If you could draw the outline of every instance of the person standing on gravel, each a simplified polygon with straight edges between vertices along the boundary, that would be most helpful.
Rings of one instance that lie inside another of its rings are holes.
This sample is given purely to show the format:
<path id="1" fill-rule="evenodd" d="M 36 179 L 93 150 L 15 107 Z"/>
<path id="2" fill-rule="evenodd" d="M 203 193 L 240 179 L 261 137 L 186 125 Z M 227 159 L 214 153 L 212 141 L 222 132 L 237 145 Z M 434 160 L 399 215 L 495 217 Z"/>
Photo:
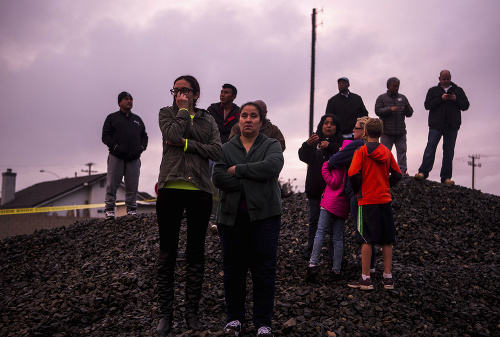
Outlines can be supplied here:
<path id="1" fill-rule="evenodd" d="M 364 134 L 367 140 L 366 144 L 359 148 L 354 154 L 352 162 L 348 172 L 349 180 L 353 190 L 358 195 L 358 212 L 356 234 L 356 242 L 361 245 L 362 274 L 359 280 L 349 283 L 349 287 L 358 288 L 362 290 L 373 290 L 370 272 L 370 264 L 373 244 L 380 244 L 382 248 L 384 265 L 383 284 L 385 289 L 394 289 L 394 284 L 392 274 L 392 245 L 396 242 L 390 188 L 401 180 L 402 174 L 391 152 L 383 144 L 378 143 L 383 130 L 383 122 L 377 118 L 371 118 L 365 124 Z"/>
<path id="2" fill-rule="evenodd" d="M 387 92 L 378 97 L 375 104 L 375 114 L 380 117 L 383 122 L 384 129 L 381 137 L 379 141 L 391 151 L 394 144 L 396 148 L 398 164 L 403 174 L 407 175 L 407 159 L 406 155 L 407 149 L 407 132 L 405 122 L 405 117 L 411 117 L 413 114 L 413 110 L 409 103 L 408 99 L 403 95 L 399 93 L 400 80 L 395 77 L 390 77 L 387 82 Z"/>
<path id="3" fill-rule="evenodd" d="M 277 139 L 279 141 L 283 151 L 285 151 L 286 147 L 285 143 L 285 139 L 282 133 L 278 127 L 271 123 L 271 122 L 267 117 L 267 105 L 261 100 L 257 100 L 254 102 L 260 106 L 264 113 L 264 121 L 262 126 L 260 132 L 271 138 Z M 230 139 L 236 135 L 241 135 L 240 127 L 238 122 L 232 128 L 230 133 L 229 138 Z"/>
<path id="4" fill-rule="evenodd" d="M 353 139 L 353 134 L 351 131 L 354 127 L 358 118 L 369 115 L 361 97 L 354 93 L 350 92 L 349 88 L 350 84 L 348 77 L 342 77 L 337 80 L 339 93 L 330 98 L 328 101 L 325 114 L 335 115 L 339 120 L 344 139 Z"/>
<path id="5" fill-rule="evenodd" d="M 451 81 L 451 72 L 443 69 L 440 73 L 438 85 L 429 89 L 425 101 L 424 106 L 429 112 L 428 123 L 429 127 L 428 140 L 423 156 L 422 163 L 415 177 L 418 180 L 424 180 L 428 178 L 429 174 L 433 167 L 436 149 L 439 142 L 443 137 L 443 155 L 441 173 L 440 171 L 441 182 L 446 185 L 450 186 L 456 184 L 451 180 L 452 174 L 452 165 L 456 140 L 461 123 L 461 111 L 467 111 L 470 105 L 464 90 Z"/>
<path id="6" fill-rule="evenodd" d="M 307 164 L 307 171 L 305 185 L 305 190 L 308 200 L 309 208 L 307 245 L 304 254 L 304 259 L 310 260 L 319 220 L 321 197 L 325 189 L 326 185 L 322 175 L 322 166 L 331 156 L 337 152 L 342 145 L 343 139 L 339 119 L 333 115 L 323 115 L 319 123 L 316 132 L 311 135 L 302 145 L 298 151 L 299 159 L 303 162 Z M 333 244 L 330 239 L 329 247 L 330 256 L 333 257 Z M 330 238 L 334 236 L 330 231 Z"/>
<path id="7" fill-rule="evenodd" d="M 223 155 L 221 160 L 215 163 L 212 181 L 220 191 L 220 201 L 217 214 L 218 230 L 222 246 L 223 276 L 227 318 L 227 323 L 224 329 L 226 335 L 238 336 L 245 321 L 246 286 L 248 269 L 251 273 L 253 288 L 253 321 L 258 337 L 272 337 L 272 319 L 274 303 L 277 265 L 277 253 L 282 211 L 281 202 L 281 193 L 278 183 L 278 178 L 284 164 L 282 149 L 278 141 L 259 132 L 264 120 L 264 114 L 259 105 L 253 102 L 248 102 L 242 106 L 239 121 L 241 135 L 233 138 L 223 145 Z"/>
<path id="8" fill-rule="evenodd" d="M 163 152 L 158 181 L 158 194 L 156 209 L 158 221 L 160 246 L 157 277 L 158 301 L 161 318 L 156 331 L 160 335 L 165 335 L 172 330 L 174 307 L 174 291 L 175 271 L 181 222 L 185 210 L 186 212 L 186 270 L 184 316 L 188 327 L 195 331 L 202 331 L 206 328 L 199 319 L 198 311 L 204 277 L 205 253 L 205 239 L 212 208 L 212 185 L 210 179 L 208 159 L 219 160 L 222 153 L 219 131 L 214 120 L 205 110 L 196 108 L 196 102 L 200 95 L 200 87 L 198 82 L 193 76 L 185 75 L 177 78 L 170 92 L 173 96 L 173 105 L 161 109 L 159 113 L 159 124 L 163 141 Z"/>
<path id="9" fill-rule="evenodd" d="M 141 163 L 140 158 L 142 152 L 146 150 L 148 143 L 148 136 L 146 132 L 145 126 L 141 118 L 131 112 L 133 105 L 133 97 L 127 92 L 121 92 L 118 96 L 118 103 L 120 110 L 108 115 L 104 123 L 102 131 L 102 141 L 109 148 L 109 153 L 107 163 L 107 171 L 105 205 L 105 213 L 106 219 L 115 219 L 115 211 L 116 193 L 123 178 L 125 178 L 126 199 L 125 202 L 128 216 L 137 214 L 137 197 Z"/>
<path id="10" fill-rule="evenodd" d="M 344 148 L 335 154 L 329 159 L 328 164 L 330 170 L 337 169 L 344 167 L 348 168 L 351 164 L 354 153 L 357 149 L 365 144 L 364 130 L 364 126 L 369 117 L 365 116 L 358 119 L 353 130 L 354 141 L 349 144 Z M 349 180 L 347 179 L 345 191 L 349 200 L 351 215 L 354 223 L 357 219 L 358 205 L 357 195 L 352 190 Z M 375 263 L 376 253 L 375 246 L 372 244 L 372 254 L 370 268 L 370 275 L 375 275 Z"/>

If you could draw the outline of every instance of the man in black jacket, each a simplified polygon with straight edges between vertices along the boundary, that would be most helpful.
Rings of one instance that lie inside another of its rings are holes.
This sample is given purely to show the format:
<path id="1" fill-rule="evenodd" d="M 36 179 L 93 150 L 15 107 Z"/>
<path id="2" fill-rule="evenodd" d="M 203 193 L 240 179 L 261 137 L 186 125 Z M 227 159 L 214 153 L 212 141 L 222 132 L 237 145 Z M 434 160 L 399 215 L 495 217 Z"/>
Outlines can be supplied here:
<path id="1" fill-rule="evenodd" d="M 129 93 L 125 92 L 121 92 L 118 96 L 118 103 L 120 110 L 108 115 L 104 123 L 102 133 L 102 142 L 107 145 L 109 150 L 107 173 L 107 178 L 105 204 L 106 219 L 115 219 L 115 209 L 116 193 L 124 176 L 125 179 L 125 187 L 126 191 L 125 200 L 128 215 L 133 215 L 137 214 L 137 196 L 141 162 L 140 157 L 142 153 L 146 149 L 148 142 L 148 138 L 143 121 L 140 117 L 132 113 L 133 99 Z"/>
<path id="2" fill-rule="evenodd" d="M 454 181 L 451 180 L 452 174 L 452 164 L 456 139 L 461 123 L 461 111 L 466 111 L 469 107 L 469 102 L 463 90 L 451 81 L 451 75 L 449 70 L 441 70 L 438 85 L 429 89 L 424 103 L 425 109 L 429 110 L 428 124 L 429 128 L 428 142 L 423 157 L 422 163 L 415 178 L 419 180 L 426 180 L 432 168 L 434 163 L 436 148 L 442 136 L 443 140 L 443 156 L 441 172 L 440 171 L 441 182 L 447 185 L 454 185 Z"/>
<path id="3" fill-rule="evenodd" d="M 222 144 L 226 143 L 230 134 L 232 128 L 239 120 L 240 109 L 237 105 L 233 103 L 237 96 L 237 88 L 230 84 L 224 84 L 221 91 L 220 96 L 220 102 L 211 104 L 207 109 L 209 113 L 215 120 L 219 128 L 220 136 Z"/>
<path id="4" fill-rule="evenodd" d="M 352 131 L 356 125 L 357 119 L 368 115 L 368 111 L 366 109 L 361 97 L 358 95 L 349 91 L 350 84 L 349 79 L 345 77 L 338 78 L 338 85 L 339 93 L 329 99 L 327 105 L 325 114 L 329 114 L 336 115 L 339 120 L 344 139 L 348 139 L 352 140 L 354 135 Z"/>

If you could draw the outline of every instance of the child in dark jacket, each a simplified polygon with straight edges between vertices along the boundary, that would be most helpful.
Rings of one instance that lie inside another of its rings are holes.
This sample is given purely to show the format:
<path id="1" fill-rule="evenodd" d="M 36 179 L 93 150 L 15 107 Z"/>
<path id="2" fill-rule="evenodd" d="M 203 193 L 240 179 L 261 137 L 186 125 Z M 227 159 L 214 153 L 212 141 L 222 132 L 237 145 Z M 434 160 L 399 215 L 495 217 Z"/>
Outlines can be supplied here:
<path id="1" fill-rule="evenodd" d="M 326 186 L 321 171 L 323 163 L 339 150 L 342 144 L 343 139 L 339 121 L 337 117 L 333 115 L 324 115 L 319 122 L 316 133 L 313 133 L 306 142 L 304 142 L 298 152 L 299 159 L 308 165 L 305 186 L 305 192 L 307 196 L 309 205 L 309 219 L 308 238 L 307 245 L 304 257 L 309 261 L 318 224 L 320 209 L 320 202 L 321 196 Z"/>

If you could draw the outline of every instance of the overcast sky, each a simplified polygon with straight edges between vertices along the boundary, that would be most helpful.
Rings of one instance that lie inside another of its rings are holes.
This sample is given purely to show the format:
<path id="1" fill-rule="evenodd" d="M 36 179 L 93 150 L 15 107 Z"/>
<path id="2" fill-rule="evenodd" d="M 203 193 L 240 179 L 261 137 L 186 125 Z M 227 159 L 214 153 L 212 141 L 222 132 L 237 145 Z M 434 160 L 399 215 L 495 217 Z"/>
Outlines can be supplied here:
<path id="1" fill-rule="evenodd" d="M 303 191 L 307 165 L 299 161 L 297 151 L 308 137 L 311 53 L 311 16 L 313 8 L 317 8 L 316 83 L 314 129 L 325 111 L 327 100 L 338 92 L 337 79 L 343 75 L 350 79 L 351 91 L 360 95 L 372 117 L 376 98 L 386 91 L 386 80 L 394 75 L 401 80 L 400 93 L 406 95 L 415 112 L 407 121 L 409 174 L 415 174 L 420 165 L 428 134 L 427 115 L 423 105 L 427 89 L 438 84 L 439 70 L 450 69 L 454 82 L 465 90 L 471 104 L 470 109 L 462 114 L 462 124 L 456 144 L 453 177 L 457 184 L 468 187 L 472 186 L 472 166 L 468 165 L 470 155 L 480 155 L 481 167 L 476 167 L 475 188 L 500 196 L 500 167 L 498 91 L 500 40 L 497 35 L 500 30 L 499 1 L 427 0 L 407 2 L 392 0 L 334 1 L 280 0 L 269 1 L 221 0 L 148 1 L 116 0 L 109 1 L 18 0 L 0 2 L 0 171 L 12 168 L 17 174 L 16 191 L 43 181 L 56 179 L 51 173 L 40 173 L 41 168 L 63 177 L 82 175 L 86 163 L 93 162 L 92 170 L 102 173 L 106 172 L 107 147 L 101 142 L 102 123 L 108 114 L 118 110 L 117 94 L 125 89 L 135 98 L 133 111 L 144 120 L 150 143 L 142 158 L 140 190 L 153 194 L 161 158 L 161 136 L 158 125 L 158 110 L 173 103 L 169 92 L 175 78 L 184 74 L 194 75 L 201 84 L 201 97 L 197 106 L 205 108 L 218 100 L 222 83 L 231 83 L 238 88 L 237 105 L 260 98 L 267 103 L 271 121 L 281 129 L 286 138 L 285 165 L 281 175 L 285 179 L 297 179 L 293 184 Z M 442 155 L 441 142 L 430 179 L 438 181 Z"/>

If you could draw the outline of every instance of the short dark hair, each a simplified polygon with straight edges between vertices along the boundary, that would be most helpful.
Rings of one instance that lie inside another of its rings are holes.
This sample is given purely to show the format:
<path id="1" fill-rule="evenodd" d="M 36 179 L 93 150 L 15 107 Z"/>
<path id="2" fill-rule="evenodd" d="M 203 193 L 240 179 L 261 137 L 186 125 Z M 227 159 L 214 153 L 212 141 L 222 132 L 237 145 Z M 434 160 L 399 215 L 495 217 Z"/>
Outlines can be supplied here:
<path id="1" fill-rule="evenodd" d="M 223 89 L 230 89 L 232 90 L 232 94 L 235 96 L 237 95 L 237 91 L 236 87 L 231 84 L 230 84 L 227 83 L 222 86 Z"/>
<path id="2" fill-rule="evenodd" d="M 365 124 L 365 129 L 367 133 L 370 138 L 378 138 L 382 135 L 383 127 L 383 121 L 378 118 L 370 118 Z"/>
<path id="3" fill-rule="evenodd" d="M 400 84 L 400 80 L 396 77 L 392 77 L 388 79 L 387 82 L 387 88 L 394 82 L 398 82 L 396 83 Z"/>
<path id="4" fill-rule="evenodd" d="M 190 75 L 183 75 L 174 80 L 174 86 L 176 82 L 180 80 L 186 80 L 191 86 L 193 90 L 194 94 L 200 94 L 200 86 L 196 78 Z M 176 107 L 177 107 L 176 101 L 174 96 L 173 102 L 173 106 Z M 197 99 L 195 99 L 194 102 L 194 106 L 196 106 Z"/>
<path id="5" fill-rule="evenodd" d="M 240 109 L 240 117 L 241 115 L 241 111 L 243 111 L 243 108 L 250 105 L 251 106 L 255 107 L 258 110 L 260 121 L 264 123 L 265 117 L 264 113 L 262 109 L 257 103 L 253 102 L 248 102 L 244 104 L 243 104 Z"/>

